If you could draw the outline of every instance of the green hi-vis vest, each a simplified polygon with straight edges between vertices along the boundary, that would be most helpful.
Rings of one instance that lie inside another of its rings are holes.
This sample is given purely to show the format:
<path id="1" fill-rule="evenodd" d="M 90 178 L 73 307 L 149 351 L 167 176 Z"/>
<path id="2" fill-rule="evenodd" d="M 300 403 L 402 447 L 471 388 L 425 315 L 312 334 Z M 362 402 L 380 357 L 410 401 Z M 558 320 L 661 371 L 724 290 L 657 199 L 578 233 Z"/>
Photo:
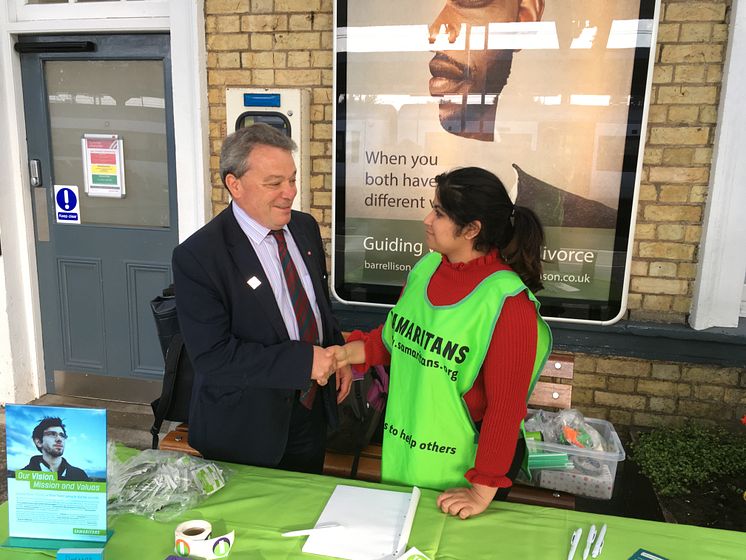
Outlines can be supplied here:
<path id="1" fill-rule="evenodd" d="M 505 299 L 525 290 L 536 306 L 538 337 L 533 376 L 528 395 L 532 390 L 551 349 L 551 331 L 538 313 L 539 303 L 515 272 L 499 271 L 486 278 L 469 294 L 455 305 L 435 306 L 427 298 L 427 285 L 441 261 L 440 253 L 430 253 L 421 259 L 409 274 L 404 291 L 398 303 L 389 313 L 383 331 L 383 341 L 391 354 L 391 373 L 384 428 L 382 460 L 382 478 L 384 482 L 438 489 L 469 485 L 463 475 L 474 465 L 478 435 L 463 398 L 472 386 L 481 368 Z"/>

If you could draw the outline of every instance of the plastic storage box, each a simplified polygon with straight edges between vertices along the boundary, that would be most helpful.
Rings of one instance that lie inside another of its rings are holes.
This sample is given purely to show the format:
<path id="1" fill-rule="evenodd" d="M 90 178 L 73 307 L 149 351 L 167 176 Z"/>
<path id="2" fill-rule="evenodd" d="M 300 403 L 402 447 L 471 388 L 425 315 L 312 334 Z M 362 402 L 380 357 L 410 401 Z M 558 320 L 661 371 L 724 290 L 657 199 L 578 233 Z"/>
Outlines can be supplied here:
<path id="1" fill-rule="evenodd" d="M 606 442 L 607 451 L 598 451 L 574 446 L 528 439 L 527 445 L 533 478 L 531 482 L 543 488 L 567 492 L 580 496 L 601 499 L 610 499 L 612 495 L 618 463 L 625 459 L 625 452 L 613 425 L 609 422 L 601 419 L 585 418 L 585 421 L 599 432 Z M 556 415 L 545 411 L 544 414 L 550 417 Z M 530 416 L 535 411 L 528 411 Z"/>

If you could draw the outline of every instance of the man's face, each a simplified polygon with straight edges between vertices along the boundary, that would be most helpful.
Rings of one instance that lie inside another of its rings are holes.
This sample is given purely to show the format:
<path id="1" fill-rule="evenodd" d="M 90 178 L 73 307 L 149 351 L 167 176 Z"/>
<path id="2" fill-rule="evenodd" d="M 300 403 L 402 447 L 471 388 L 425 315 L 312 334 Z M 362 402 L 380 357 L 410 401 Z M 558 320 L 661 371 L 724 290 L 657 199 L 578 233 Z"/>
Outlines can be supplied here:
<path id="1" fill-rule="evenodd" d="M 439 117 L 444 130 L 460 136 L 487 141 L 494 140 L 494 125 L 498 97 L 507 81 L 512 63 L 513 50 L 487 49 L 488 27 L 490 23 L 498 23 L 535 20 L 540 17 L 543 10 L 543 1 L 511 0 L 447 0 L 446 4 L 430 27 L 430 43 L 444 28 L 452 44 L 461 33 L 466 33 L 464 50 L 438 50 L 429 65 L 432 77 L 429 83 L 431 96 L 446 98 L 439 105 Z M 472 27 L 482 27 L 478 36 L 484 38 L 477 46 Z"/>
<path id="2" fill-rule="evenodd" d="M 289 151 L 272 146 L 258 145 L 248 155 L 248 169 L 241 178 L 237 178 L 231 174 L 226 175 L 226 184 L 236 204 L 258 223 L 272 230 L 280 229 L 290 221 L 292 204 L 297 193 L 296 182 L 296 169 L 292 155 Z"/>
<path id="3" fill-rule="evenodd" d="M 62 428 L 58 426 L 53 426 L 44 430 L 41 442 L 41 453 L 54 457 L 59 457 L 63 455 L 67 436 Z M 40 440 L 36 440 L 38 446 Z"/>

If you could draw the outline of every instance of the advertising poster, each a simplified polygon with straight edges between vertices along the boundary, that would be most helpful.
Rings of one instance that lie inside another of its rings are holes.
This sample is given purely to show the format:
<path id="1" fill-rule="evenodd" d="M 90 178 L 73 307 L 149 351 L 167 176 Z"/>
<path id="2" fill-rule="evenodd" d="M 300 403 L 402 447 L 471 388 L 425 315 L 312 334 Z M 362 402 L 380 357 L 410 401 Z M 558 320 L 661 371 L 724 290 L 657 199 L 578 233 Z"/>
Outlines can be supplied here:
<path id="1" fill-rule="evenodd" d="M 106 409 L 85 409 L 9 404 L 6 408 L 6 441 L 7 447 L 9 536 L 13 539 L 42 539 L 103 542 L 107 541 L 106 446 Z"/>
<path id="2" fill-rule="evenodd" d="M 336 125 L 334 291 L 342 301 L 393 305 L 413 264 L 426 252 L 422 220 L 431 209 L 436 175 L 456 167 L 477 166 L 491 170 L 504 182 L 516 203 L 534 209 L 545 227 L 544 290 L 538 293 L 544 316 L 608 322 L 620 314 L 641 143 L 655 11 L 655 0 L 596 1 L 592 0 L 378 0 L 338 0 L 336 16 Z"/>
<path id="3" fill-rule="evenodd" d="M 93 197 L 123 198 L 125 194 L 123 146 L 124 140 L 118 135 L 85 134 L 82 139 L 82 147 L 84 167 L 85 189 L 87 195 Z"/>

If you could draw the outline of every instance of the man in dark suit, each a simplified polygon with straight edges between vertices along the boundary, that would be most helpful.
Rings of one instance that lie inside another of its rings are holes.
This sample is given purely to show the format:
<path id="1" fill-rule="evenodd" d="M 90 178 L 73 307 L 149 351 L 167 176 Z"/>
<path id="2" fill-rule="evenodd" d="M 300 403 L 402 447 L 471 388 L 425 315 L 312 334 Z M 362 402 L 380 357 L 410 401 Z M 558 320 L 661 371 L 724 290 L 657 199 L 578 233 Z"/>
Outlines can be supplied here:
<path id="1" fill-rule="evenodd" d="M 220 175 L 233 200 L 230 206 L 174 250 L 173 265 L 177 309 L 185 346 L 196 370 L 189 419 L 189 443 L 207 458 L 307 472 L 322 472 L 326 427 L 337 425 L 337 404 L 349 392 L 352 376 L 349 368 L 336 369 L 334 354 L 323 347 L 343 342 L 331 311 L 324 251 L 318 225 L 311 215 L 290 210 L 297 191 L 293 140 L 267 125 L 256 125 L 239 130 L 225 138 L 220 157 Z"/>

